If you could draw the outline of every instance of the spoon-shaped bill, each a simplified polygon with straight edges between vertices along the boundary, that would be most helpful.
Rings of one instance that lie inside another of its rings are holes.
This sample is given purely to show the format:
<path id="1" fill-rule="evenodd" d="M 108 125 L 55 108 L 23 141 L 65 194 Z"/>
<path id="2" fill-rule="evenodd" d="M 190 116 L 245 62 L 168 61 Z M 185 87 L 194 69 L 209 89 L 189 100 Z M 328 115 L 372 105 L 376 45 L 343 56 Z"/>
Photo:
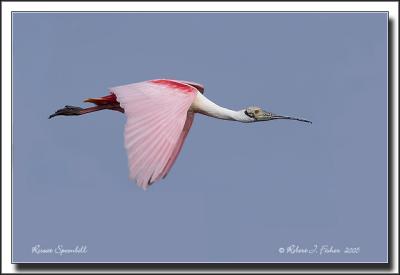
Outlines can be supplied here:
<path id="1" fill-rule="evenodd" d="M 312 123 L 311 121 L 304 119 L 293 117 L 287 116 L 277 115 L 273 114 L 271 118 L 272 119 L 284 119 L 295 120 L 308 123 Z"/>

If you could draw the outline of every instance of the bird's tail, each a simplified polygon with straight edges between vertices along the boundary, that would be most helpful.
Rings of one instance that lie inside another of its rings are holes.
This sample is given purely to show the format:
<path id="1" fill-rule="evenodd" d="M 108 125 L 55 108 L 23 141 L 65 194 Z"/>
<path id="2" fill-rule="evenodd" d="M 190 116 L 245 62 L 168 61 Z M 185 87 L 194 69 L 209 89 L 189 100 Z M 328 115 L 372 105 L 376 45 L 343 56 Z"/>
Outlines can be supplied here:
<path id="1" fill-rule="evenodd" d="M 112 93 L 109 95 L 98 98 L 89 98 L 85 100 L 84 101 L 84 102 L 88 102 L 93 103 L 97 105 L 105 105 L 110 104 L 117 103 L 117 99 L 115 94 L 113 93 Z"/>

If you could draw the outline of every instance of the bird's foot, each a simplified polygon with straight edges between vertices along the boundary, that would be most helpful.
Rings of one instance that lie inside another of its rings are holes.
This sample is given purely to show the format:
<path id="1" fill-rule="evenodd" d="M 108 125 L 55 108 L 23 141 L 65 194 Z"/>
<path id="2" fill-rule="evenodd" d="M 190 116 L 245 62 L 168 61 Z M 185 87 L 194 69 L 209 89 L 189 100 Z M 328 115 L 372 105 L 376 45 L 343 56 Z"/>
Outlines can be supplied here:
<path id="1" fill-rule="evenodd" d="M 66 104 L 65 108 L 60 109 L 58 110 L 53 114 L 49 116 L 49 119 L 53 117 L 62 115 L 65 116 L 72 116 L 81 115 L 82 113 L 81 111 L 85 109 L 81 109 L 83 108 L 67 105 Z"/>

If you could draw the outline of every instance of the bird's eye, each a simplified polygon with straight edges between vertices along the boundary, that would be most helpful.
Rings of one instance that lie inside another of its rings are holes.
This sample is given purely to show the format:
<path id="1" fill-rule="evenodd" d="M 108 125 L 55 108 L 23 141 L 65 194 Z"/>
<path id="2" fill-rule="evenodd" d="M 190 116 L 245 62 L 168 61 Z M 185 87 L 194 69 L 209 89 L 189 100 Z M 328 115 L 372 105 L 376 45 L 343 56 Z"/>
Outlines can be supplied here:
<path id="1" fill-rule="evenodd" d="M 255 117 L 253 113 L 251 111 L 250 113 L 246 110 L 245 109 L 245 114 L 251 118 L 254 118 Z"/>

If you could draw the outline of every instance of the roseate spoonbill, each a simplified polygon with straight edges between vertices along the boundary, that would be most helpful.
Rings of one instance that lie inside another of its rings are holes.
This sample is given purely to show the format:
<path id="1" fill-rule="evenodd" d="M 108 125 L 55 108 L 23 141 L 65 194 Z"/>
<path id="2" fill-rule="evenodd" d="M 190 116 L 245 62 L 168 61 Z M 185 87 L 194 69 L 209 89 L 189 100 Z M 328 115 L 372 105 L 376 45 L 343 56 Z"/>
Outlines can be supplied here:
<path id="1" fill-rule="evenodd" d="M 200 84 L 187 81 L 163 79 L 158 79 L 109 88 L 110 95 L 98 98 L 88 98 L 84 102 L 94 103 L 96 106 L 85 109 L 68 105 L 52 114 L 49 118 L 62 115 L 67 116 L 81 115 L 101 110 L 107 109 L 125 113 L 127 119 L 125 127 L 125 146 L 128 156 L 130 174 L 129 178 L 133 180 L 144 189 L 156 181 L 166 177 L 174 163 L 181 149 L 192 124 L 196 112 L 212 117 L 225 120 L 229 120 L 247 123 L 283 119 L 294 120 L 311 123 L 307 120 L 298 118 L 273 114 L 258 107 L 250 107 L 237 111 L 224 108 L 212 102 L 203 95 L 204 87 Z"/>

